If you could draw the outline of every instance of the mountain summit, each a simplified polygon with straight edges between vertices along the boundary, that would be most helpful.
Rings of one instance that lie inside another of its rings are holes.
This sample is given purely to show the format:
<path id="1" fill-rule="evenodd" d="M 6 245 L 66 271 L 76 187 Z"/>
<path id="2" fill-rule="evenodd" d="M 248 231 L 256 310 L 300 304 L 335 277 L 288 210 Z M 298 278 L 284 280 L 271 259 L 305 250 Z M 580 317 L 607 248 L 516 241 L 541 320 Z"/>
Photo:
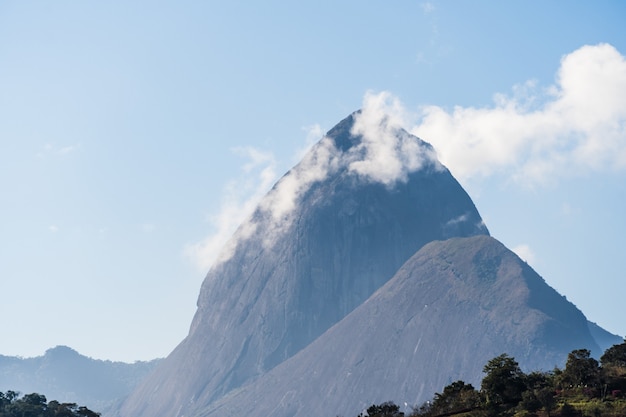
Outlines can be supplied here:
<path id="1" fill-rule="evenodd" d="M 408 258 L 429 241 L 488 233 L 472 201 L 448 170 L 437 161 L 430 145 L 381 119 L 372 123 L 364 112 L 356 112 L 338 124 L 306 154 L 302 161 L 279 180 L 252 215 L 238 230 L 204 280 L 189 334 L 156 371 L 127 401 L 122 409 L 122 416 L 187 415 L 276 366 L 302 349 L 361 304 L 388 280 Z"/>
<path id="2" fill-rule="evenodd" d="M 350 384 L 353 393 L 366 392 L 367 379 L 352 380 L 347 373 L 334 373 L 329 364 L 336 364 L 339 371 L 355 365 L 347 352 L 364 352 L 362 374 L 384 366 L 367 359 L 365 346 L 391 336 L 381 330 L 375 341 L 358 332 L 398 325 L 382 319 L 386 317 L 409 318 L 404 302 L 377 303 L 390 278 L 400 275 L 411 283 L 402 297 L 433 305 L 435 300 L 419 298 L 436 291 L 446 302 L 436 303 L 438 314 L 421 316 L 419 310 L 411 311 L 422 325 L 437 326 L 442 338 L 418 338 L 424 327 L 405 327 L 407 344 L 419 339 L 421 364 L 426 367 L 424 375 L 433 375 L 440 359 L 423 360 L 443 349 L 438 343 L 456 343 L 448 359 L 452 363 L 465 363 L 454 376 L 461 377 L 466 369 L 474 378 L 477 363 L 482 367 L 484 356 L 473 354 L 489 340 L 499 341 L 493 346 L 516 353 L 519 346 L 515 328 L 497 325 L 498 319 L 492 316 L 493 326 L 481 326 L 486 317 L 507 311 L 503 304 L 517 299 L 515 291 L 506 297 L 493 297 L 487 307 L 475 299 L 497 281 L 500 254 L 482 261 L 476 277 L 461 269 L 472 265 L 455 264 L 449 272 L 461 279 L 469 277 L 463 289 L 448 285 L 455 280 L 447 276 L 442 282 L 427 271 L 411 274 L 409 260 L 428 243 L 480 236 L 490 236 L 470 197 L 437 158 L 432 146 L 394 125 L 391 119 L 365 108 L 342 120 L 304 156 L 303 160 L 279 180 L 227 244 L 203 282 L 189 334 L 125 402 L 120 410 L 121 417 L 186 416 L 204 415 L 213 411 L 241 409 L 252 415 L 259 398 L 254 392 L 278 391 L 266 396 L 287 405 L 292 397 L 326 386 Z M 561 357 L 562 350 L 547 339 L 575 328 L 574 340 L 598 350 L 587 328 L 578 326 L 582 315 L 571 305 L 572 315 L 552 320 L 524 321 L 526 351 L 542 353 L 546 358 Z M 389 373 L 389 389 L 407 381 L 405 373 L 417 371 L 405 367 L 408 348 L 400 337 L 398 346 L 386 344 L 385 356 L 397 358 L 402 368 Z M 457 311 L 455 302 L 477 306 L 463 310 L 465 327 L 446 322 L 447 311 Z M 552 290 L 544 283 L 531 298 L 520 298 L 516 303 L 533 303 Z M 308 409 L 301 397 L 296 409 L 283 408 L 280 416 Z M 346 394 L 339 389 L 335 394 L 325 389 L 328 405 L 337 403 L 331 397 Z M 451 248 L 453 251 L 470 251 L 475 242 Z M 443 337 L 459 330 L 465 337 L 453 339 Z M 326 368 L 315 375 L 315 362 Z M 455 298 L 445 292 L 450 288 L 457 292 Z M 316 385 L 301 383 L 309 377 Z M 511 273 L 510 281 L 522 279 Z M 335 411 L 319 409 L 330 416 Z M 440 380 L 430 380 L 427 388 Z"/>

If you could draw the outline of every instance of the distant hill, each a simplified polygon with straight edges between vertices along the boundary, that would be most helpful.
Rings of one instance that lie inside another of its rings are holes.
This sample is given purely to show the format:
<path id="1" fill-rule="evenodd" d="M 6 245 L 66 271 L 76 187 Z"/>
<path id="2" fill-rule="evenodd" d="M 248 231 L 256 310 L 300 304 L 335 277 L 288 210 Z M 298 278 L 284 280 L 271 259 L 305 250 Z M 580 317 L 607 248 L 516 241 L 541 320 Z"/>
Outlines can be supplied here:
<path id="1" fill-rule="evenodd" d="M 104 413 L 116 405 L 133 390 L 136 385 L 156 366 L 159 360 L 144 362 L 127 363 L 97 360 L 84 356 L 67 346 L 57 346 L 46 351 L 42 357 L 24 358 L 0 355 L 0 392 L 11 390 L 25 394 L 36 393 L 43 394 L 49 399 L 85 405 L 92 410 Z"/>

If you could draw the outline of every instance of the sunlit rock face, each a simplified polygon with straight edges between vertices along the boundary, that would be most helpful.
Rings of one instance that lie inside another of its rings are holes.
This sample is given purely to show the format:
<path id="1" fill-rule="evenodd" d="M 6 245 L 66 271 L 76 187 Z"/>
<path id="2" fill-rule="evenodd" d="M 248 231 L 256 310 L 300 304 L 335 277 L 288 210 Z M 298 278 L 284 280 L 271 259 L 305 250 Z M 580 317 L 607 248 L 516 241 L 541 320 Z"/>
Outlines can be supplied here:
<path id="1" fill-rule="evenodd" d="M 229 415 L 261 417 L 354 416 L 370 405 L 391 401 L 410 411 L 412 406 L 418 406 L 454 381 L 463 380 L 479 388 L 483 366 L 491 359 L 503 353 L 513 356 L 526 372 L 562 367 L 569 351 L 583 347 L 593 350 L 598 348 L 589 331 L 586 318 L 577 308 L 545 283 L 533 269 L 495 239 L 487 235 L 430 242 L 408 260 L 395 275 L 366 301 L 303 350 L 251 383 L 206 407 L 200 415 L 210 417 Z"/>
<path id="2" fill-rule="evenodd" d="M 190 416 L 202 410 L 231 391 L 274 368 L 307 346 L 366 300 L 389 280 L 414 253 L 430 241 L 489 234 L 472 201 L 446 168 L 439 163 L 431 146 L 406 132 L 391 125 L 388 120 L 357 112 L 340 122 L 291 170 L 270 191 L 250 218 L 239 229 L 203 282 L 198 301 L 198 308 L 187 337 L 127 401 L 119 411 L 122 417 Z"/>

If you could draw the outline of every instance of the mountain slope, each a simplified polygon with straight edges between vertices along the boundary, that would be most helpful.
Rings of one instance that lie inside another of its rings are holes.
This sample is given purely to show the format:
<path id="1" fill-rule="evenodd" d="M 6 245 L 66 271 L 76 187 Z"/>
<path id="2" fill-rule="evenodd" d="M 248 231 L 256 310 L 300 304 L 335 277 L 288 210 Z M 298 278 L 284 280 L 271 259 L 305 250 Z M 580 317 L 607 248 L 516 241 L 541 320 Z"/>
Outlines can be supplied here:
<path id="1" fill-rule="evenodd" d="M 599 351 L 589 331 L 585 317 L 578 309 L 545 283 L 530 267 L 495 239 L 487 236 L 467 237 L 429 243 L 407 261 L 394 277 L 359 307 L 302 351 L 249 385 L 226 396 L 195 415 L 206 417 L 229 415 L 288 417 L 354 415 L 369 405 L 391 400 L 398 404 L 418 405 L 453 381 L 461 379 L 479 386 L 483 365 L 490 359 L 505 352 L 515 357 L 526 371 L 551 369 L 556 365 L 560 366 L 571 350 L 584 347 Z"/>
<path id="2" fill-rule="evenodd" d="M 603 352 L 614 345 L 621 344 L 624 340 L 624 338 L 617 335 L 613 334 L 602 328 L 597 324 L 593 322 L 588 321 L 588 326 L 591 334 L 596 342 L 600 348 L 601 352 Z M 600 357 L 597 354 L 596 357 Z"/>
<path id="3" fill-rule="evenodd" d="M 334 128 L 268 193 L 250 219 L 241 226 L 203 282 L 196 313 L 189 334 L 158 368 L 126 401 L 120 411 L 122 417 L 183 416 L 205 407 L 225 394 L 273 368 L 305 347 L 358 306 L 386 282 L 409 257 L 428 242 L 459 236 L 485 235 L 489 234 L 472 201 L 446 168 L 437 161 L 432 146 L 391 125 L 388 120 L 363 111 L 352 114 Z"/>

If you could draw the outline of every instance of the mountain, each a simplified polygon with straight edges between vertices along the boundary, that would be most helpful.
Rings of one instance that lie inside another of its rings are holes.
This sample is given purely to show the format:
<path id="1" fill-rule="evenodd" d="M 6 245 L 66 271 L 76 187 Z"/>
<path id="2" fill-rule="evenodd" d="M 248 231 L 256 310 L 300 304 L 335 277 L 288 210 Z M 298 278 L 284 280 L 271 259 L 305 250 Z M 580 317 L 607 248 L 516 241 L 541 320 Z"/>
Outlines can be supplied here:
<path id="1" fill-rule="evenodd" d="M 296 355 L 245 387 L 229 394 L 197 414 L 204 417 L 231 416 L 258 416 L 287 417 L 355 415 L 373 403 L 392 401 L 397 404 L 420 405 L 452 382 L 461 379 L 479 388 L 484 364 L 501 353 L 507 353 L 523 364 L 526 372 L 552 369 L 563 362 L 569 352 L 582 346 L 594 349 L 598 353 L 599 349 L 589 331 L 586 318 L 577 308 L 554 290 L 529 266 L 493 237 L 477 236 L 429 243 L 408 260 L 392 279 L 349 315 Z"/>
<path id="2" fill-rule="evenodd" d="M 386 282 L 408 258 L 424 245 L 434 240 L 488 233 L 471 199 L 446 168 L 439 163 L 431 146 L 406 132 L 391 126 L 382 118 L 376 125 L 376 134 L 363 130 L 365 113 L 356 112 L 338 124 L 290 171 L 271 190 L 248 221 L 241 226 L 203 282 L 189 335 L 130 397 L 121 408 L 121 416 L 187 415 L 276 366 L 302 349 L 357 307 Z M 376 141 L 382 137 L 386 140 L 382 145 Z"/>
<path id="3" fill-rule="evenodd" d="M 240 226 L 204 279 L 189 334 L 119 408 L 119 417 L 238 415 L 254 416 L 333 415 L 338 412 L 355 413 L 367 402 L 395 400 L 413 404 L 430 397 L 452 379 L 477 380 L 485 361 L 504 352 L 514 355 L 523 367 L 554 367 L 575 347 L 600 351 L 583 314 L 549 287 L 532 269 L 491 237 L 470 197 L 437 158 L 432 146 L 396 126 L 393 120 L 369 108 L 350 115 L 328 132 L 265 196 L 253 214 Z"/>
<path id="4" fill-rule="evenodd" d="M 24 358 L 0 355 L 0 392 L 11 390 L 27 394 L 34 392 L 45 395 L 48 399 L 84 405 L 93 410 L 103 412 L 115 408 L 156 365 L 158 361 L 127 363 L 96 360 L 82 355 L 67 346 L 58 346 L 46 351 L 42 357 Z"/>
<path id="5" fill-rule="evenodd" d="M 624 338 L 617 335 L 611 333 L 602 328 L 597 324 L 593 322 L 588 321 L 588 326 L 591 334 L 598 345 L 601 351 L 603 352 L 614 345 L 621 344 L 624 340 Z"/>

